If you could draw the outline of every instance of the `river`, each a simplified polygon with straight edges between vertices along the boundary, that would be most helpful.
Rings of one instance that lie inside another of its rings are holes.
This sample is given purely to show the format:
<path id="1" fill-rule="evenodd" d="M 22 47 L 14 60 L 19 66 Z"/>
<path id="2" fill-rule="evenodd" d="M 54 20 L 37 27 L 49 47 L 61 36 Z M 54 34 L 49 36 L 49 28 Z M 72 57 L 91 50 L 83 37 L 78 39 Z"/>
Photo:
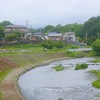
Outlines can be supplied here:
<path id="1" fill-rule="evenodd" d="M 75 70 L 75 65 L 78 63 L 86 63 L 90 64 L 90 60 L 95 59 L 93 58 L 77 58 L 75 59 L 67 59 L 59 61 L 57 61 L 53 62 L 48 65 L 35 68 L 28 72 L 27 72 L 19 77 L 18 83 L 21 91 L 23 95 L 26 99 L 27 100 L 100 100 L 100 98 L 96 95 L 100 95 L 100 89 L 95 89 L 97 88 L 92 87 L 91 82 L 92 82 L 97 79 L 96 78 L 96 77 L 90 73 L 88 73 L 89 70 L 96 69 L 100 69 L 100 65 L 89 65 L 87 69 L 81 70 Z M 65 68 L 64 70 L 56 72 L 52 67 L 59 64 L 62 64 Z"/>

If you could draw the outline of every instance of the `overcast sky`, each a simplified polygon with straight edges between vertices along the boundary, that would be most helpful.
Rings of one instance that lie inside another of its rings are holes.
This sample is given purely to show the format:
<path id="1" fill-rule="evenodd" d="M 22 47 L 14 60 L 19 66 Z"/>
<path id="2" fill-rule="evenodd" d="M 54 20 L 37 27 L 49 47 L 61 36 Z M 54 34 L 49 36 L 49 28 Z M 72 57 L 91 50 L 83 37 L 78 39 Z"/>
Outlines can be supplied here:
<path id="1" fill-rule="evenodd" d="M 55 25 L 60 24 L 62 25 L 76 23 L 83 23 L 89 19 L 90 18 L 94 16 L 99 16 L 100 14 L 100 0 L 0 0 L 0 22 L 7 20 L 13 23 L 14 24 L 22 25 L 26 25 L 26 21 L 28 21 L 28 25 L 30 28 L 30 26 L 34 28 L 35 27 L 43 27 L 47 25 Z"/>

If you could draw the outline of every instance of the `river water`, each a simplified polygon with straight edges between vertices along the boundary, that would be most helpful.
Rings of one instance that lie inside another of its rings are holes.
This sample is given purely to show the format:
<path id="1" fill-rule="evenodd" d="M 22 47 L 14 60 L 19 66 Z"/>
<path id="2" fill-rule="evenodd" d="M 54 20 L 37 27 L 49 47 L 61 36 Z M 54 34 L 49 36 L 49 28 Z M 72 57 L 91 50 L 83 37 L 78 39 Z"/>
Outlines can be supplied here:
<path id="1" fill-rule="evenodd" d="M 96 69 L 100 69 L 100 65 L 99 64 L 95 65 L 89 65 L 87 69 L 81 70 L 75 70 L 75 64 L 80 63 L 86 63 L 90 64 L 90 60 L 94 59 L 92 58 L 75 58 L 77 59 L 72 59 L 57 61 L 50 63 L 49 65 L 43 66 L 33 69 L 30 71 L 26 73 L 19 77 L 19 79 L 18 83 L 21 91 L 23 95 L 26 99 L 27 100 L 100 100 L 100 97 L 96 96 L 99 95 L 100 95 L 100 89 L 95 89 L 97 88 L 92 87 L 91 82 L 92 82 L 97 79 L 96 78 L 96 77 L 90 73 L 88 73 L 89 70 Z M 62 71 L 56 71 L 51 67 L 61 64 L 66 68 Z"/>

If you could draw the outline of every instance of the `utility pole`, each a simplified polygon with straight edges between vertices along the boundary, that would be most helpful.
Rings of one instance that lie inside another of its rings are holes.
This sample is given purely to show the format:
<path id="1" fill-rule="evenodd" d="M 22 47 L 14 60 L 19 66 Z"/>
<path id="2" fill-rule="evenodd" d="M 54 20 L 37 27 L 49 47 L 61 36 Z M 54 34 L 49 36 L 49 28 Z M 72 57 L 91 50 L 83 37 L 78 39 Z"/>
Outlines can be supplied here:
<path id="1" fill-rule="evenodd" d="M 87 31 L 86 33 L 86 46 L 87 44 Z"/>

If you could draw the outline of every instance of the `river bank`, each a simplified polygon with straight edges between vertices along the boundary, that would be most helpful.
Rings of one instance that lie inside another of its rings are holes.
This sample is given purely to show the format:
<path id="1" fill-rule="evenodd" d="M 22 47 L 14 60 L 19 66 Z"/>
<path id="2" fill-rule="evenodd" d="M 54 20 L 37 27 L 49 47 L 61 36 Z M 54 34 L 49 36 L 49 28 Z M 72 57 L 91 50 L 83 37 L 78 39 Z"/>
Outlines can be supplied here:
<path id="1" fill-rule="evenodd" d="M 22 95 L 19 89 L 17 80 L 19 76 L 27 71 L 31 70 L 33 68 L 38 66 L 47 64 L 55 60 L 67 59 L 66 58 L 68 57 L 61 57 L 63 58 L 59 58 L 51 59 L 36 63 L 37 64 L 31 64 L 24 67 L 18 68 L 16 68 L 9 73 L 5 78 L 0 85 L 0 90 L 2 94 L 2 100 L 25 100 L 25 99 Z"/>

